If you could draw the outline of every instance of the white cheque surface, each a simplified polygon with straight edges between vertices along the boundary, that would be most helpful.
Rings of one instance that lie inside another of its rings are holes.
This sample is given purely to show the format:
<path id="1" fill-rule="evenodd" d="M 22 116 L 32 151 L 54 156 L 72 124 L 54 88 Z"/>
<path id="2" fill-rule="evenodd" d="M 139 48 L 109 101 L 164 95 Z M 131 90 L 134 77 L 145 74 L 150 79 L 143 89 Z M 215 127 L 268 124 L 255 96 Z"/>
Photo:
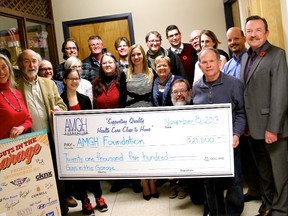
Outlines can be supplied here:
<path id="1" fill-rule="evenodd" d="M 55 140 L 57 156 L 58 172 L 61 179 L 114 179 L 151 177 L 155 178 L 176 177 L 221 177 L 234 175 L 232 139 L 232 116 L 230 104 L 215 104 L 213 105 L 199 105 L 176 107 L 158 107 L 79 111 L 55 112 L 54 117 L 54 124 Z"/>

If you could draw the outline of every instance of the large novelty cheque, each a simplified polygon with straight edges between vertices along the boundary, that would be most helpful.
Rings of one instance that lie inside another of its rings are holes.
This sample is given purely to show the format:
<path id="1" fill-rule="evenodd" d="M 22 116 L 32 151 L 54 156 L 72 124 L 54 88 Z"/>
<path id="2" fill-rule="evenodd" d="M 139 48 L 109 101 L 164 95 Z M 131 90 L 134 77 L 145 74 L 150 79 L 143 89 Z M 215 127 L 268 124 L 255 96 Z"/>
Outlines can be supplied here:
<path id="1" fill-rule="evenodd" d="M 47 134 L 45 130 L 22 135 L 14 139 L 6 139 L 0 140 L 0 175 L 1 179 L 0 186 L 0 216 L 25 216 L 29 215 L 33 216 L 42 215 L 61 215 L 55 178 Z"/>
<path id="2" fill-rule="evenodd" d="M 54 129 L 59 177 L 63 179 L 114 179 L 151 177 L 155 178 L 174 177 L 195 177 L 234 176 L 232 139 L 233 135 L 232 130 L 231 104 L 215 104 L 213 105 L 201 105 L 174 107 L 158 107 L 76 111 L 63 111 L 54 113 Z"/>

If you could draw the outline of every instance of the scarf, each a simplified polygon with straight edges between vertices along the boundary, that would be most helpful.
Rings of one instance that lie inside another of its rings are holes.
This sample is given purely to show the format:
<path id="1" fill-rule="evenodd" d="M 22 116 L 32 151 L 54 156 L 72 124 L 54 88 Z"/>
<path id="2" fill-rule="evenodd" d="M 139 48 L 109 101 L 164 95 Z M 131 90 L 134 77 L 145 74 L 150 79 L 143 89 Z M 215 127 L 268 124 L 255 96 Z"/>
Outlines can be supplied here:
<path id="1" fill-rule="evenodd" d="M 165 106 L 166 104 L 167 99 L 169 96 L 170 92 L 170 88 L 171 84 L 174 80 L 174 74 L 173 76 L 171 72 L 168 76 L 168 77 L 165 82 L 161 83 L 158 76 L 157 78 L 156 78 L 153 85 L 153 101 L 156 107 L 157 106 Z M 165 85 L 164 91 L 162 95 L 162 104 L 159 104 L 159 100 L 161 96 L 160 97 L 159 89 L 158 85 L 162 85 L 163 86 Z"/>

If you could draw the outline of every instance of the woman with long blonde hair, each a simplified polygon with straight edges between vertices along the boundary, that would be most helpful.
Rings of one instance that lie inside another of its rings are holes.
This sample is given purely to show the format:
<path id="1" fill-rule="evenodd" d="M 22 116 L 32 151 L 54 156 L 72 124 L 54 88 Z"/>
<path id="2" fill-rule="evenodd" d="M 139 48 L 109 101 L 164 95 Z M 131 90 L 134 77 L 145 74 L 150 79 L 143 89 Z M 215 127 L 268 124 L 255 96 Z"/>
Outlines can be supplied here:
<path id="1" fill-rule="evenodd" d="M 128 57 L 128 69 L 126 73 L 123 73 L 120 81 L 121 83 L 120 97 L 120 107 L 147 107 L 152 106 L 152 97 L 153 77 L 153 72 L 148 68 L 148 64 L 146 59 L 145 52 L 142 46 L 138 44 L 134 44 L 129 48 Z"/>
<path id="2" fill-rule="evenodd" d="M 152 71 L 148 67 L 148 65 L 143 47 L 137 44 L 135 44 L 130 47 L 128 54 L 128 71 L 122 74 L 120 81 L 121 82 L 120 99 L 120 107 L 148 107 L 153 106 L 152 99 L 152 93 L 154 76 Z M 159 194 L 156 187 L 154 179 L 141 179 L 141 183 L 143 190 L 143 198 L 148 201 L 151 197 L 158 198 Z"/>

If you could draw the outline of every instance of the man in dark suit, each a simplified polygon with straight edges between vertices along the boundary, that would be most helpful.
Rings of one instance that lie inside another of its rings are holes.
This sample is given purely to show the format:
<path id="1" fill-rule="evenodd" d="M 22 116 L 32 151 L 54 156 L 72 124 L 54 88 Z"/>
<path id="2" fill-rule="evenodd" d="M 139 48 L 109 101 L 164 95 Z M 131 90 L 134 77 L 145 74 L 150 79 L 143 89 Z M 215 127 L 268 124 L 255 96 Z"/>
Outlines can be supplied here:
<path id="1" fill-rule="evenodd" d="M 260 176 L 260 180 L 263 191 L 263 202 L 258 215 L 288 215 L 288 184 L 288 177 L 287 146 L 288 128 L 288 99 L 287 95 L 288 89 L 288 72 L 285 51 L 277 47 L 270 44 L 267 40 L 269 34 L 267 22 L 265 19 L 258 16 L 251 16 L 246 19 L 246 39 L 250 47 L 246 55 L 242 57 L 243 64 L 242 64 L 240 76 L 245 85 L 244 100 L 249 129 L 252 139 L 252 151 Z"/>

